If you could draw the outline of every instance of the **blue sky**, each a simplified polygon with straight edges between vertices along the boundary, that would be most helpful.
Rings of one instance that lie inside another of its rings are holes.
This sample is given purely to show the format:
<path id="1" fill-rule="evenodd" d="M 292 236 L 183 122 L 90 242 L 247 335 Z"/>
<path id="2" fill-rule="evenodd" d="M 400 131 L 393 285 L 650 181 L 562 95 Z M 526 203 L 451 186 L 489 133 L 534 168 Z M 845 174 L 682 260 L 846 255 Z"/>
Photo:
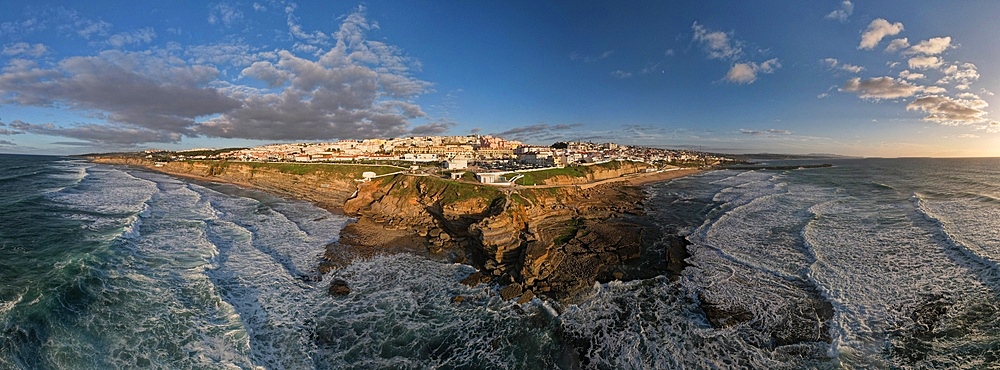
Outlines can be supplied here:
<path id="1" fill-rule="evenodd" d="M 4 2 L 0 22 L 0 152 L 64 154 L 152 148 L 176 149 L 428 134 L 492 134 L 542 145 L 561 140 L 613 141 L 626 144 L 732 152 L 825 153 L 871 156 L 1000 156 L 1000 124 L 996 114 L 1000 51 L 1000 1 L 914 2 L 906 1 L 498 2 L 438 1 L 299 2 L 259 0 L 205 3 L 87 2 Z"/>

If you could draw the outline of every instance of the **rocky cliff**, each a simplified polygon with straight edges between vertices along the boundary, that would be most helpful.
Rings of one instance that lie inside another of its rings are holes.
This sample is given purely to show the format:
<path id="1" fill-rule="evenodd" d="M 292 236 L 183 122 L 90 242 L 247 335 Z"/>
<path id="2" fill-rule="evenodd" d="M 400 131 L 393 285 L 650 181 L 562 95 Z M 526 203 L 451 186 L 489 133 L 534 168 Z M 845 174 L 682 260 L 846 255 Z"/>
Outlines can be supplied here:
<path id="1" fill-rule="evenodd" d="M 655 247 L 661 236 L 657 227 L 644 223 L 641 217 L 642 190 L 618 183 L 599 186 L 584 190 L 574 186 L 546 188 L 503 188 L 444 180 L 432 177 L 401 175 L 364 184 L 359 189 L 357 196 L 347 201 L 344 207 L 345 214 L 359 216 L 359 228 L 344 228 L 349 237 L 366 229 L 378 228 L 424 239 L 429 253 L 444 258 L 472 264 L 481 270 L 464 281 L 469 285 L 493 281 L 505 287 L 500 292 L 506 298 L 520 297 L 524 301 L 538 294 L 557 299 L 571 299 L 576 291 L 592 286 L 595 281 L 636 278 L 665 273 L 667 262 Z M 393 243 L 385 238 L 373 241 L 356 238 L 349 240 L 355 244 Z"/>
<path id="2" fill-rule="evenodd" d="M 157 163 L 141 158 L 115 156 L 91 158 L 96 163 L 120 164 L 144 167 L 157 171 L 200 180 L 231 183 L 256 188 L 277 194 L 307 200 L 331 210 L 339 210 L 356 189 L 355 179 L 361 177 L 361 172 L 368 168 L 362 167 L 353 172 L 335 171 L 300 171 L 296 173 L 275 165 L 252 163 L 205 161 L 181 161 Z"/>

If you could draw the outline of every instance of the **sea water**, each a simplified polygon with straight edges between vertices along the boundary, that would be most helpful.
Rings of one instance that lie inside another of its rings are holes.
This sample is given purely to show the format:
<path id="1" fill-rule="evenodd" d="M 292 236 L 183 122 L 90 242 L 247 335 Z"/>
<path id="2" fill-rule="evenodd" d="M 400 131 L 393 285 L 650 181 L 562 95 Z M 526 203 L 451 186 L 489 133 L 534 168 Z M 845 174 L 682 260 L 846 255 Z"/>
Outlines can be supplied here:
<path id="1" fill-rule="evenodd" d="M 577 304 L 562 305 L 537 299 L 521 306 L 498 298 L 495 286 L 466 287 L 457 282 L 475 270 L 403 253 L 358 261 L 322 276 L 317 269 L 324 248 L 350 219 L 301 202 L 227 185 L 198 183 L 131 168 L 95 164 L 72 158 L 0 155 L 0 369 L 155 368 L 265 368 L 269 369 L 466 368 L 511 369 L 591 368 L 989 368 L 1000 362 L 1000 159 L 958 159 L 836 160 L 833 167 L 777 171 L 724 170 L 707 172 L 648 187 L 647 213 L 666 231 L 688 238 L 689 265 L 677 281 L 665 277 L 594 285 Z M 796 309 L 818 299 L 834 309 L 823 340 L 777 343 L 774 334 Z M 703 300 L 742 307 L 750 318 L 726 327 L 712 327 L 702 308 Z M 347 280 L 351 294 L 331 298 L 326 289 L 331 278 Z"/>

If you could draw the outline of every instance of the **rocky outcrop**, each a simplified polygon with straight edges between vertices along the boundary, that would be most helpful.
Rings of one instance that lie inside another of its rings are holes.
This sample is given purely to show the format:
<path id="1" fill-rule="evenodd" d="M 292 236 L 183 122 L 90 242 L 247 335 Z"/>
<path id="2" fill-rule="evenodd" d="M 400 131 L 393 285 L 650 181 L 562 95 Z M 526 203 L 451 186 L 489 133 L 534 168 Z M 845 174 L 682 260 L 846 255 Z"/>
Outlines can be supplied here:
<path id="1" fill-rule="evenodd" d="M 344 208 L 345 214 L 358 216 L 360 220 L 369 219 L 387 229 L 409 229 L 414 236 L 425 238 L 429 253 L 472 264 L 481 270 L 462 282 L 471 285 L 491 281 L 504 286 L 500 295 L 529 300 L 537 295 L 558 299 L 571 299 L 580 289 L 590 287 L 595 281 L 624 280 L 664 273 L 667 265 L 662 252 L 654 250 L 660 236 L 657 227 L 644 223 L 640 217 L 643 194 L 639 189 L 619 184 L 610 184 L 583 190 L 576 187 L 536 188 L 502 188 L 423 177 L 402 175 L 361 185 L 356 197 L 347 201 Z"/>
<path id="2" fill-rule="evenodd" d="M 318 171 L 300 174 L 281 172 L 278 167 L 255 166 L 251 164 L 203 161 L 155 163 L 138 158 L 92 158 L 96 162 L 143 166 L 161 172 L 203 180 L 234 183 L 311 201 L 332 210 L 340 210 L 359 219 L 343 228 L 339 241 L 327 246 L 322 271 L 327 271 L 357 258 L 386 253 L 411 252 L 442 260 L 471 264 L 481 271 L 464 280 L 465 284 L 498 283 L 513 298 L 528 302 L 537 295 L 558 299 L 572 299 L 578 290 L 592 286 L 595 281 L 626 280 L 666 273 L 668 265 L 683 264 L 684 253 L 663 253 L 655 248 L 660 237 L 657 227 L 644 223 L 641 217 L 642 190 L 621 183 L 605 184 L 584 189 L 576 186 L 503 188 L 426 176 L 404 175 L 388 176 L 364 183 L 357 183 L 352 176 Z M 641 171 L 643 164 L 623 162 L 589 169 L 588 181 L 619 177 L 623 174 Z"/>

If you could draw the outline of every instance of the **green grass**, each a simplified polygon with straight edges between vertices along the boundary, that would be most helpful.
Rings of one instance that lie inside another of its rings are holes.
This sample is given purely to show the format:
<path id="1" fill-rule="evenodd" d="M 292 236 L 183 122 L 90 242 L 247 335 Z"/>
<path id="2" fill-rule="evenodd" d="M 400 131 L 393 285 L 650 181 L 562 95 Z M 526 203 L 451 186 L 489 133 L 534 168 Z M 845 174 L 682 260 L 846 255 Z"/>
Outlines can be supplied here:
<path id="1" fill-rule="evenodd" d="M 525 176 L 515 182 L 519 185 L 543 185 L 545 180 L 560 176 L 565 176 L 575 178 L 586 178 L 591 174 L 599 170 L 618 170 L 626 166 L 626 162 L 614 161 L 588 166 L 571 166 L 538 171 L 526 172 L 518 172 Z M 637 163 L 633 165 L 642 166 L 646 164 Z"/>
<path id="2" fill-rule="evenodd" d="M 391 166 L 377 165 L 362 165 L 340 164 L 316 163 L 278 163 L 244 162 L 210 161 L 202 161 L 210 164 L 214 173 L 227 167 L 231 164 L 237 163 L 255 169 L 273 169 L 280 172 L 298 175 L 313 174 L 327 174 L 342 178 L 357 179 L 361 178 L 362 172 L 373 172 L 380 175 L 396 172 L 403 170 L 405 168 Z"/>

